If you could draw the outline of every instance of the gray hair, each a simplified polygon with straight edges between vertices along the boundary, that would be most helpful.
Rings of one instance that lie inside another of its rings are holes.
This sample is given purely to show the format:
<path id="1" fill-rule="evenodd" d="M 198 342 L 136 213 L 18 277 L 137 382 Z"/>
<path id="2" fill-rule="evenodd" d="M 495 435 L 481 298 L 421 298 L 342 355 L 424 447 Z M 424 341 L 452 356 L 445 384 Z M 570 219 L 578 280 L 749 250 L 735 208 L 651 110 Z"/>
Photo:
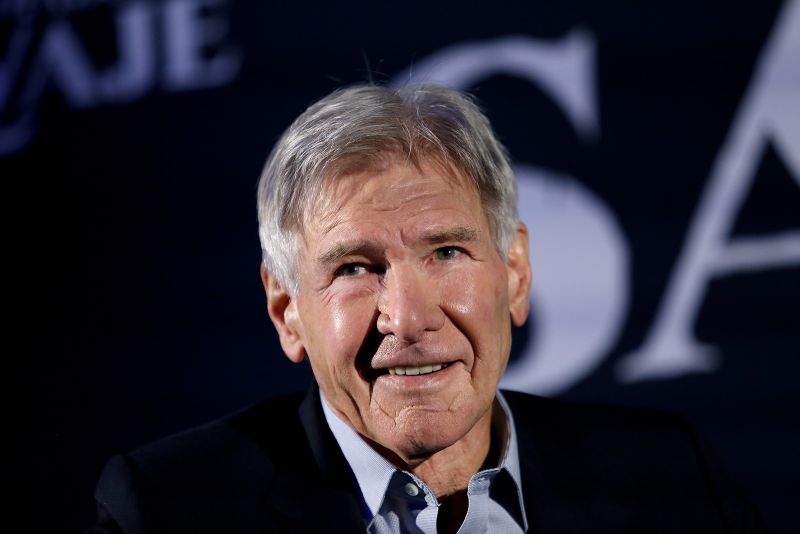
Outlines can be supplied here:
<path id="1" fill-rule="evenodd" d="M 294 296 L 299 289 L 295 269 L 297 238 L 304 229 L 304 215 L 323 188 L 324 181 L 333 178 L 340 165 L 353 161 L 364 163 L 376 162 L 389 154 L 404 154 L 416 164 L 423 158 L 432 157 L 457 168 L 475 185 L 494 235 L 498 251 L 505 260 L 518 225 L 516 181 L 505 149 L 495 137 L 489 121 L 469 95 L 439 85 L 418 85 L 395 88 L 371 85 L 358 85 L 335 91 L 312 105 L 289 126 L 273 149 L 262 172 L 258 187 L 259 234 L 266 268 Z"/>

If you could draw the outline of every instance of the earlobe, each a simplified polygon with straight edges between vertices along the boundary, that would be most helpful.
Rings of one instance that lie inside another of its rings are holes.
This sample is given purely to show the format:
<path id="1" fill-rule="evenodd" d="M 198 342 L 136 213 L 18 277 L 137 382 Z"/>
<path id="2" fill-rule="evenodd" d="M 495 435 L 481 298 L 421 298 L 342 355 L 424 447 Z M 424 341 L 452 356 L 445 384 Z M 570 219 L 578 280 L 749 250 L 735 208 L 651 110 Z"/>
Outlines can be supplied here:
<path id="1" fill-rule="evenodd" d="M 527 319 L 529 311 L 529 305 L 532 272 L 529 258 L 528 239 L 528 230 L 524 223 L 519 222 L 517 231 L 508 252 L 507 266 L 508 270 L 508 288 L 509 306 L 512 323 L 516 326 L 522 326 Z"/>
<path id="2" fill-rule="evenodd" d="M 268 272 L 263 262 L 261 262 L 260 272 L 267 299 L 268 314 L 279 335 L 281 346 L 287 357 L 294 363 L 300 363 L 304 359 L 305 351 L 301 335 L 302 327 L 297 309 L 296 301 L 275 277 Z"/>

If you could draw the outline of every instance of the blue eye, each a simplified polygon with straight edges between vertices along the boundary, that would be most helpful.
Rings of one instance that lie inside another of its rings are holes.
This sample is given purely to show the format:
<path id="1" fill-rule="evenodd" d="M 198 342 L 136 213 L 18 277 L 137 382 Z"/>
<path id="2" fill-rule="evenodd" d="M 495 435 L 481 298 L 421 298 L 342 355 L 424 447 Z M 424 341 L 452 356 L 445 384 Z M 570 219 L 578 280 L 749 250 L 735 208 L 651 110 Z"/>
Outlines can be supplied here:
<path id="1" fill-rule="evenodd" d="M 442 247 L 436 250 L 435 253 L 436 259 L 441 260 L 449 260 L 454 258 L 458 256 L 460 252 L 458 248 L 450 246 L 446 247 Z"/>
<path id="2" fill-rule="evenodd" d="M 366 267 L 362 265 L 353 263 L 343 265 L 336 270 L 335 275 L 347 277 L 358 276 L 366 273 L 367 271 Z"/>

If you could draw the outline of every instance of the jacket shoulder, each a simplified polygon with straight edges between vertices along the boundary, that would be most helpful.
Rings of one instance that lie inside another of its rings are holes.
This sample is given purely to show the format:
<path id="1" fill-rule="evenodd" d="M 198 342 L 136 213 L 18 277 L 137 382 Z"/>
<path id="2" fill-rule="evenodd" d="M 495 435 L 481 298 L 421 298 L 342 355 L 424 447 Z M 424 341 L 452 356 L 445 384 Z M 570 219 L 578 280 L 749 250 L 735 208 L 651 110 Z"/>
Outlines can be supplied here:
<path id="1" fill-rule="evenodd" d="M 315 462 L 297 411 L 304 395 L 297 394 L 269 400 L 213 422 L 164 438 L 123 455 L 117 455 L 108 462 L 100 479 L 95 494 L 101 526 L 105 522 L 124 532 L 148 532 L 167 528 L 177 531 L 207 530 L 211 528 L 236 529 L 241 526 L 258 524 L 269 525 L 271 520 L 263 501 L 272 488 L 278 467 L 296 466 L 299 471 L 310 471 Z"/>
<path id="2" fill-rule="evenodd" d="M 628 434 L 635 434 L 640 437 L 657 434 L 660 432 L 684 434 L 691 433 L 691 426 L 685 418 L 679 415 L 654 409 L 600 404 L 578 403 L 512 391 L 504 391 L 503 395 L 511 408 L 515 421 L 523 427 L 547 427 L 548 434 L 557 438 L 570 439 L 586 438 L 601 439 L 605 436 L 610 439 L 621 438 Z"/>
<path id="3" fill-rule="evenodd" d="M 687 483 L 690 479 L 702 486 L 705 467 L 697 438 L 689 423 L 681 416 L 656 410 L 594 404 L 582 404 L 534 396 L 521 393 L 504 393 L 512 412 L 521 449 L 538 456 L 545 474 L 551 466 L 561 474 L 573 474 L 579 479 L 591 479 L 603 482 L 607 490 L 619 483 L 641 484 L 642 488 L 651 481 L 663 484 L 672 479 L 677 483 Z"/>
<path id="4" fill-rule="evenodd" d="M 251 469 L 260 464 L 264 471 L 269 471 L 270 464 L 288 461 L 308 449 L 306 437 L 299 418 L 298 409 L 304 395 L 299 393 L 267 400 L 214 421 L 158 440 L 130 452 L 128 456 L 146 475 L 159 478 L 185 474 L 181 471 L 204 472 L 218 470 L 229 473 L 238 465 L 245 464 Z"/>
<path id="5" fill-rule="evenodd" d="M 530 503 L 529 515 L 540 519 L 539 530 L 603 532 L 608 531 L 648 531 L 681 532 L 690 529 L 707 532 L 735 531 L 760 532 L 763 526 L 759 515 L 707 454 L 695 431 L 684 417 L 656 410 L 614 406 L 575 403 L 514 392 L 503 392 L 515 421 L 526 495 L 535 494 L 538 498 Z"/>

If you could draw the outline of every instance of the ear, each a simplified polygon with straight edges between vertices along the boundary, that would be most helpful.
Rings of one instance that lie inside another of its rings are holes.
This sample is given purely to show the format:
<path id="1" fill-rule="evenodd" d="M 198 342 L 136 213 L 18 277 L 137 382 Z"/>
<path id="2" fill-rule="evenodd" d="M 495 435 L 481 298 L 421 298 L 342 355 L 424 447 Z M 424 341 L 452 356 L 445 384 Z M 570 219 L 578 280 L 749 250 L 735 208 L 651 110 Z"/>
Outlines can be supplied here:
<path id="1" fill-rule="evenodd" d="M 267 298 L 268 314 L 278 333 L 283 351 L 292 362 L 299 363 L 303 360 L 305 353 L 301 335 L 302 327 L 297 309 L 296 301 L 274 276 L 268 272 L 263 262 L 261 262 L 260 272 Z"/>
<path id="2" fill-rule="evenodd" d="M 527 319 L 529 312 L 529 303 L 532 272 L 529 258 L 528 231 L 524 223 L 520 222 L 516 233 L 508 252 L 507 268 L 508 272 L 508 288 L 509 306 L 512 323 L 516 326 L 522 326 Z"/>

